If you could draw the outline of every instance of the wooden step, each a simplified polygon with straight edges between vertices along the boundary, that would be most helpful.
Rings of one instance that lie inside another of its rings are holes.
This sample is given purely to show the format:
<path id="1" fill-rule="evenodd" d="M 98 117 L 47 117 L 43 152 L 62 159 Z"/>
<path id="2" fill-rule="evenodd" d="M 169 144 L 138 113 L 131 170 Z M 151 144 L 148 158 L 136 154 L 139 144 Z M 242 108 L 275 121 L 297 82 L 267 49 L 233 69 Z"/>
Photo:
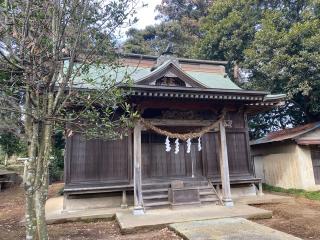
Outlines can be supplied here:
<path id="1" fill-rule="evenodd" d="M 163 188 L 159 189 L 148 189 L 142 190 L 142 193 L 151 193 L 164 192 L 168 192 L 168 188 Z"/>
<path id="2" fill-rule="evenodd" d="M 200 196 L 205 195 L 217 195 L 212 191 L 200 191 Z"/>
<path id="3" fill-rule="evenodd" d="M 145 200 L 149 200 L 158 199 L 167 198 L 168 200 L 168 194 L 156 194 L 158 195 L 153 195 L 143 196 L 144 201 Z"/>
<path id="4" fill-rule="evenodd" d="M 201 198 L 200 201 L 203 202 L 215 202 L 219 200 L 218 198 L 214 198 L 210 197 L 211 198 Z"/>
<path id="5" fill-rule="evenodd" d="M 169 184 L 157 183 L 152 183 L 148 184 L 142 185 L 142 190 L 157 189 L 169 188 Z"/>
<path id="6" fill-rule="evenodd" d="M 168 201 L 157 201 L 159 202 L 145 203 L 144 202 L 144 206 L 147 207 L 155 207 L 168 205 L 171 203 Z"/>

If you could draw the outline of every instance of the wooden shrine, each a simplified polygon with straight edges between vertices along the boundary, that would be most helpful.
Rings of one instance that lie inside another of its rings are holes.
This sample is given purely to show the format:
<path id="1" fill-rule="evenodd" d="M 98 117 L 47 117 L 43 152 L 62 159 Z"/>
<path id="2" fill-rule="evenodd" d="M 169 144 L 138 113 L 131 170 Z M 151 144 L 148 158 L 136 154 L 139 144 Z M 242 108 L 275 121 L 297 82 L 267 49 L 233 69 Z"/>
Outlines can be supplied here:
<path id="1" fill-rule="evenodd" d="M 127 70 L 134 69 L 131 75 L 134 81 L 133 86 L 119 86 L 129 92 L 128 102 L 140 113 L 140 118 L 128 135 L 122 139 L 111 141 L 99 139 L 87 139 L 79 134 L 74 134 L 67 139 L 65 165 L 65 196 L 112 192 L 122 192 L 125 206 L 126 193 L 133 192 L 134 200 L 134 214 L 143 214 L 146 208 L 152 207 L 196 203 L 194 204 L 214 203 L 232 206 L 231 186 L 251 184 L 258 184 L 260 180 L 255 177 L 253 163 L 250 155 L 247 118 L 248 114 L 265 110 L 277 104 L 283 99 L 285 95 L 270 95 L 266 92 L 243 90 L 228 78 L 225 70 L 227 62 L 175 58 L 172 53 L 167 52 L 159 57 L 130 54 L 123 56 L 123 63 Z M 175 181 L 181 181 L 182 185 L 178 187 L 171 184 Z"/>

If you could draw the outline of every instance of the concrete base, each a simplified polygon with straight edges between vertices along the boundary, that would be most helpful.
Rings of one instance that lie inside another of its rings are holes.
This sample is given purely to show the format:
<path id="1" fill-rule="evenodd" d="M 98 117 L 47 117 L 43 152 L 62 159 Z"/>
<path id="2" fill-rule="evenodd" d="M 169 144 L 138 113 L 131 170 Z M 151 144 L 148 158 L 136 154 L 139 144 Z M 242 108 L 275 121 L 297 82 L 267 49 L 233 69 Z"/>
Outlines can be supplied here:
<path id="1" fill-rule="evenodd" d="M 132 212 L 134 216 L 135 214 L 135 216 L 144 215 L 145 213 L 145 211 L 143 207 L 134 207 Z"/>
<path id="2" fill-rule="evenodd" d="M 122 233 L 130 233 L 135 231 L 152 227 L 152 228 L 156 227 L 165 226 L 172 223 L 204 220 L 213 219 L 224 218 L 237 217 L 241 217 L 249 219 L 256 219 L 271 218 L 273 212 L 253 207 L 246 205 L 236 205 L 232 208 L 228 208 L 224 206 L 221 206 L 210 204 L 198 207 L 181 209 L 177 210 L 163 209 L 148 210 L 144 215 L 138 216 L 134 216 L 130 210 L 119 212 L 116 213 L 116 218 L 119 224 Z"/>
<path id="3" fill-rule="evenodd" d="M 285 203 L 293 202 L 295 201 L 293 197 L 284 196 L 272 194 L 265 194 L 261 196 L 246 196 L 235 198 L 233 199 L 235 204 L 246 204 L 255 205 L 266 204 Z"/>
<path id="4" fill-rule="evenodd" d="M 121 206 L 121 209 L 125 209 L 129 207 L 128 206 L 127 204 L 121 204 L 120 208 Z"/>
<path id="5" fill-rule="evenodd" d="M 90 196 L 80 196 L 82 195 L 69 197 L 64 200 L 64 211 L 69 212 L 92 209 L 105 208 L 117 208 L 121 207 L 126 208 L 131 205 L 132 207 L 133 203 L 133 196 L 131 195 L 127 195 L 127 206 L 123 205 L 122 202 L 122 198 L 121 194 L 116 195 L 108 194 L 104 195 L 102 195 L 96 196 L 94 195 Z"/>
<path id="6" fill-rule="evenodd" d="M 229 207 L 233 207 L 234 205 L 233 201 L 231 200 L 233 199 L 223 199 L 224 206 Z"/>
<path id="7" fill-rule="evenodd" d="M 257 194 L 257 190 L 254 184 L 249 184 L 251 185 L 238 187 L 233 187 L 231 188 L 231 192 L 232 198 L 237 198 L 245 196 L 256 196 Z"/>
<path id="8" fill-rule="evenodd" d="M 134 216 L 132 213 L 133 208 L 123 209 L 120 208 L 120 198 L 96 198 L 71 199 L 68 202 L 69 206 L 68 210 L 63 211 L 63 197 L 50 198 L 46 204 L 46 217 L 49 224 L 53 223 L 101 218 L 106 219 L 113 219 L 118 212 L 120 214 L 119 219 L 123 219 L 120 216 L 122 214 L 129 217 L 130 221 L 137 221 L 137 226 L 124 225 L 125 230 L 131 227 L 152 226 L 161 224 L 165 225 L 170 223 L 188 221 L 218 218 L 239 216 L 247 218 L 267 218 L 272 216 L 270 211 L 267 211 L 245 205 L 246 204 L 256 204 L 277 203 L 294 201 L 294 198 L 278 195 L 266 194 L 261 197 L 255 196 L 243 197 L 234 199 L 235 206 L 230 208 L 210 204 L 206 205 L 181 208 L 172 210 L 168 208 L 155 210 L 147 210 L 143 216 Z M 100 207 L 104 205 L 110 206 L 106 208 Z M 102 201 L 100 205 L 98 201 Z M 155 217 L 157 221 L 153 221 Z M 95 210 L 91 208 L 96 207 Z"/>
<path id="9" fill-rule="evenodd" d="M 168 227 L 173 230 L 179 235 L 183 237 L 183 239 L 194 240 L 206 239 L 207 240 L 232 240 L 236 239 L 255 240 L 296 240 L 300 239 L 293 236 L 270 228 L 247 220 L 242 218 L 226 218 L 222 219 L 218 219 L 202 221 L 195 221 L 183 223 L 172 224 Z"/>

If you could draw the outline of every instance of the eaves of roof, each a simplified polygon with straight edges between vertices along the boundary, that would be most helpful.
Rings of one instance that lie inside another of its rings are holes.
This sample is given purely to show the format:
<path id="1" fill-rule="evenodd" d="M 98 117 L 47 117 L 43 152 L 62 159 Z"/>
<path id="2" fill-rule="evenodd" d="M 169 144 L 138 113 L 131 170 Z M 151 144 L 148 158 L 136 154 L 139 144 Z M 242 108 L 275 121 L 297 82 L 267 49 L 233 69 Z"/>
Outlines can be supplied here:
<path id="1" fill-rule="evenodd" d="M 289 140 L 296 141 L 298 140 L 298 138 L 307 133 L 315 129 L 320 128 L 320 122 L 314 122 L 316 123 L 311 123 L 300 126 L 295 128 L 287 129 L 275 132 L 270 133 L 266 136 L 262 138 L 250 142 L 251 146 L 262 144 L 274 142 L 280 142 Z"/>

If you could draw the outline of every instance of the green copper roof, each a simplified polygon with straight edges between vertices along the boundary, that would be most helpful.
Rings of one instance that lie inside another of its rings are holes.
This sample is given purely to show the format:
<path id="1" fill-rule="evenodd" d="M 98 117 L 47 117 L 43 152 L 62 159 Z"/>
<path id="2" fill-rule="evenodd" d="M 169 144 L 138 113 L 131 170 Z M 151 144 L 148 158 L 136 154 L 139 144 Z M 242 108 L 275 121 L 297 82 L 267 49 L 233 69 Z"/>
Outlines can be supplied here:
<path id="1" fill-rule="evenodd" d="M 151 72 L 150 68 L 135 67 L 129 66 L 125 67 L 123 66 L 113 69 L 107 66 L 94 66 L 92 65 L 86 73 L 82 73 L 80 76 L 76 77 L 76 81 L 77 87 L 86 88 L 94 88 L 99 86 L 93 86 L 100 83 L 103 78 L 108 78 L 116 80 L 117 82 L 121 82 L 127 75 L 135 82 L 136 82 L 150 74 Z M 225 89 L 230 89 L 241 90 L 238 86 L 227 77 L 221 74 L 213 73 L 202 72 L 190 71 L 185 71 L 185 73 L 208 88 Z M 93 85 L 93 81 L 95 84 Z"/>
<path id="2" fill-rule="evenodd" d="M 228 89 L 242 89 L 239 87 L 232 81 L 227 77 L 225 77 L 221 74 L 211 73 L 202 72 L 198 72 L 186 71 L 186 73 L 200 82 L 205 85 L 209 88 Z"/>

